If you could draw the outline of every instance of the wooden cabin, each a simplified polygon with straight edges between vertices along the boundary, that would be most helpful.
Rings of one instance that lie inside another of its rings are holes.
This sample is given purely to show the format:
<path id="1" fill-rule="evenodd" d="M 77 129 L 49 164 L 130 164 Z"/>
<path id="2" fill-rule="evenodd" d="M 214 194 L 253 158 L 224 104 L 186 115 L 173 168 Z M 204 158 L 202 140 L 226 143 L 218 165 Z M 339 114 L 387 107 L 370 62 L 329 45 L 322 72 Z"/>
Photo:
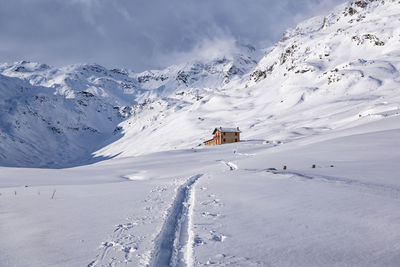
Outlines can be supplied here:
<path id="1" fill-rule="evenodd" d="M 240 132 L 239 127 L 235 128 L 224 128 L 220 127 L 214 129 L 213 133 L 212 133 L 214 137 L 211 139 L 204 142 L 205 146 L 214 145 L 218 145 L 230 143 L 239 142 L 240 140 L 240 136 L 241 130 Z"/>

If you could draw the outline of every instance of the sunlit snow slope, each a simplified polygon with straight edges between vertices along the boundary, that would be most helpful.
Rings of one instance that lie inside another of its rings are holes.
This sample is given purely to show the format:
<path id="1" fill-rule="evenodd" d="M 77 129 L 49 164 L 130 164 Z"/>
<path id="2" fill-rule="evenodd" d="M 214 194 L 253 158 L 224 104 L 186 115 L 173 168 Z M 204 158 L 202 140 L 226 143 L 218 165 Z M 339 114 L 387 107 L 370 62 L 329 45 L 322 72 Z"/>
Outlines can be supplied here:
<path id="1" fill-rule="evenodd" d="M 239 126 L 243 131 L 243 137 L 248 140 L 259 139 L 277 143 L 287 142 L 310 135 L 326 133 L 327 131 L 345 128 L 365 123 L 385 117 L 399 115 L 400 111 L 399 72 L 400 60 L 400 6 L 397 1 L 357 1 L 349 5 L 339 6 L 335 12 L 325 17 L 317 17 L 300 24 L 297 28 L 287 31 L 284 36 L 258 64 L 250 74 L 244 75 L 241 81 L 232 82 L 226 86 L 213 88 L 190 88 L 186 90 L 178 91 L 167 100 L 156 101 L 137 116 L 133 117 L 122 123 L 124 137 L 96 153 L 98 155 L 112 156 L 122 151 L 122 155 L 134 155 L 155 151 L 196 146 L 209 137 L 213 126 Z"/>

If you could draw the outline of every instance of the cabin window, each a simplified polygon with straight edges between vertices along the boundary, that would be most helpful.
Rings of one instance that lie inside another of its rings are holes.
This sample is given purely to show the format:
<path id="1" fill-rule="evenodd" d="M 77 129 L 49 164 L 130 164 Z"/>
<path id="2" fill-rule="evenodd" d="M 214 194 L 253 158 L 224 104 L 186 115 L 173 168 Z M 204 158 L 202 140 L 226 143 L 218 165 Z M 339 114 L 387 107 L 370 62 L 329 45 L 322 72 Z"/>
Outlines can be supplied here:
<path id="1" fill-rule="evenodd" d="M 235 134 L 236 137 L 238 135 L 236 131 Z"/>
<path id="2" fill-rule="evenodd" d="M 226 142 L 226 139 L 224 137 L 223 142 Z"/>
<path id="3" fill-rule="evenodd" d="M 237 140 L 239 139 L 235 139 L 235 142 L 239 141 Z"/>
<path id="4" fill-rule="evenodd" d="M 224 132 L 223 135 L 224 136 L 227 134 Z"/>

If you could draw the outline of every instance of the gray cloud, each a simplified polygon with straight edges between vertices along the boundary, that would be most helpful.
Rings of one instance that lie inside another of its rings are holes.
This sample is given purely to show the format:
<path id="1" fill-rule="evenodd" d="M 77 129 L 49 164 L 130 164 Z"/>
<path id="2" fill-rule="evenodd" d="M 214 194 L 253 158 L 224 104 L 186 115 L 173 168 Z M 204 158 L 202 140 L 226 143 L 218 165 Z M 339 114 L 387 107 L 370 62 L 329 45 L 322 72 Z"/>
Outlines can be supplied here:
<path id="1" fill-rule="evenodd" d="M 214 45 L 217 53 L 224 44 L 230 45 L 234 40 L 259 46 L 267 46 L 279 40 L 284 30 L 309 17 L 327 13 L 332 8 L 345 0 L 200 0 L 113 0 L 0 0 L 0 61 L 32 60 L 57 65 L 85 62 L 102 64 L 108 67 L 125 67 L 137 70 L 162 67 L 183 60 L 188 56 L 199 54 L 203 51 L 210 53 Z"/>

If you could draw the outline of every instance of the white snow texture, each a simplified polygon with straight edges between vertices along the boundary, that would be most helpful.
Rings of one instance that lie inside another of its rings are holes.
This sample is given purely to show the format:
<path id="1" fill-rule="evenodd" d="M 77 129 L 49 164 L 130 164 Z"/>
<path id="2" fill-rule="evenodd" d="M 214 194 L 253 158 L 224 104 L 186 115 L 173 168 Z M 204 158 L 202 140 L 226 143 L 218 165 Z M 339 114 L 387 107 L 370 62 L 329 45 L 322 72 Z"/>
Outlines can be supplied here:
<path id="1" fill-rule="evenodd" d="M 285 32 L 281 40 L 261 56 L 252 46 L 239 44 L 238 53 L 221 58 L 205 59 L 141 73 L 118 69 L 109 70 L 99 65 L 76 65 L 59 68 L 26 61 L 0 64 L 0 266 L 348 266 L 400 266 L 400 171 L 400 1 L 358 0 L 337 7 L 329 16 L 312 18 Z M 242 142 L 210 147 L 202 145 L 216 127 L 240 128 Z"/>

